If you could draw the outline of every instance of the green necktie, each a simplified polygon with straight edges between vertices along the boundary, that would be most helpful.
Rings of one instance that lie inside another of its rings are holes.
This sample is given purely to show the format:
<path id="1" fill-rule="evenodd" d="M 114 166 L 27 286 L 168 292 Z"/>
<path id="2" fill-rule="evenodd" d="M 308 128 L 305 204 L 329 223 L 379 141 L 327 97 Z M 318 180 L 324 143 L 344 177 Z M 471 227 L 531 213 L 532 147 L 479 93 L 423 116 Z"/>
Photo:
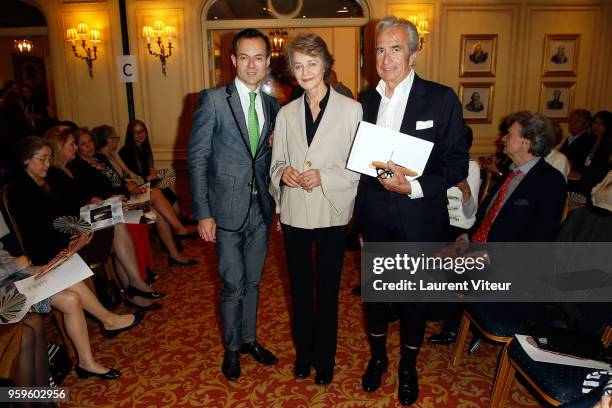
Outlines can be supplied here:
<path id="1" fill-rule="evenodd" d="M 249 139 L 252 155 L 255 156 L 257 150 L 259 139 L 259 122 L 257 114 L 255 107 L 255 99 L 257 95 L 256 92 L 250 92 L 249 94 L 250 102 L 248 112 L 248 129 Z M 253 180 L 252 192 L 255 193 L 256 189 L 255 180 Z"/>
<path id="2" fill-rule="evenodd" d="M 259 122 L 257 114 L 255 107 L 255 99 L 257 95 L 256 92 L 249 92 L 250 102 L 248 112 L 248 130 L 250 145 L 253 156 L 255 155 L 258 146 L 259 138 Z"/>

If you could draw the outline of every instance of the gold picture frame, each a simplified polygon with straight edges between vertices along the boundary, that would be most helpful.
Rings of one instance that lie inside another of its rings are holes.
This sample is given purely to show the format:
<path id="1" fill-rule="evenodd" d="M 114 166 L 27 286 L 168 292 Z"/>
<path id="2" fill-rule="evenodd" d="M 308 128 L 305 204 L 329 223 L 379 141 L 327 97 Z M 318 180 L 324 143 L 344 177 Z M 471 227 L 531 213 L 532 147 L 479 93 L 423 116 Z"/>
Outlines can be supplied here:
<path id="1" fill-rule="evenodd" d="M 491 77 L 495 76 L 497 49 L 497 34 L 462 34 L 461 39 L 460 64 L 460 77 Z"/>
<path id="2" fill-rule="evenodd" d="M 463 117 L 466 123 L 479 124 L 484 124 L 491 123 L 492 119 L 492 113 L 494 97 L 494 82 L 489 82 L 485 83 L 479 82 L 471 82 L 469 83 L 460 83 L 459 88 L 459 96 L 463 112 Z"/>
<path id="3" fill-rule="evenodd" d="M 576 76 L 579 53 L 581 34 L 545 34 L 542 70 L 542 76 Z"/>
<path id="4" fill-rule="evenodd" d="M 543 81 L 540 88 L 539 109 L 542 114 L 552 120 L 564 122 L 568 121 L 569 115 L 573 108 L 575 87 L 575 82 L 570 81 L 564 82 L 559 82 Z"/>

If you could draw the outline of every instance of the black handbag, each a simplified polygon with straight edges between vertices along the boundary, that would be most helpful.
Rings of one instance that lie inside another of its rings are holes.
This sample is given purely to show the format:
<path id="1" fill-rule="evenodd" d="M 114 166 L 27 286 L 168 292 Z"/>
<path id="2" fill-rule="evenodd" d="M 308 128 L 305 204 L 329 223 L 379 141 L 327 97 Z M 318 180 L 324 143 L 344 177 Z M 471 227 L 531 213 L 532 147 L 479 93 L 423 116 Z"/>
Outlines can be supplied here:
<path id="1" fill-rule="evenodd" d="M 62 383 L 72 367 L 73 363 L 68 354 L 65 346 L 52 343 L 48 343 L 47 351 L 48 349 L 49 373 L 49 383 L 51 387 L 56 387 L 62 384 Z"/>
<path id="2" fill-rule="evenodd" d="M 94 276 L 93 278 L 97 296 L 100 302 L 109 310 L 113 309 L 122 302 L 122 298 L 121 293 L 115 282 L 112 280 L 108 280 L 102 277 Z"/>

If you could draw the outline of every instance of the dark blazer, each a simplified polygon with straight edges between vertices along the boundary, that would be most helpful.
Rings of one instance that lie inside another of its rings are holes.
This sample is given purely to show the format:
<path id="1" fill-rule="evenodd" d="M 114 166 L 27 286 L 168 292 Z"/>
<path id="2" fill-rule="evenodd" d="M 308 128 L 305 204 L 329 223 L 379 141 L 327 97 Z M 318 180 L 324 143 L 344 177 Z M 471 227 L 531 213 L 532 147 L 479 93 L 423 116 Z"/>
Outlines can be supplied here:
<path id="1" fill-rule="evenodd" d="M 443 85 L 422 79 L 415 74 L 402 122 L 400 132 L 433 142 L 434 146 L 422 176 L 417 179 L 422 187 L 424 198 L 415 199 L 396 193 L 389 193 L 388 198 L 395 203 L 405 236 L 407 241 L 442 240 L 449 223 L 446 190 L 467 177 L 469 156 L 463 133 L 462 108 L 456 95 L 452 89 Z M 368 197 L 385 191 L 376 178 L 362 175 L 360 181 L 356 203 L 355 222 L 358 230 L 363 228 L 364 224 L 368 222 L 368 210 L 377 211 L 371 207 L 371 201 Z M 381 97 L 377 90 L 370 90 L 362 95 L 363 121 L 376 123 Z M 433 120 L 433 127 L 416 130 L 416 122 Z"/>
<path id="2" fill-rule="evenodd" d="M 541 158 L 536 165 L 528 172 L 518 186 L 507 199 L 494 221 L 487 238 L 487 242 L 546 242 L 555 241 L 557 236 L 566 199 L 566 183 L 561 173 Z M 497 194 L 497 190 L 491 192 L 479 208 L 477 215 L 477 220 L 472 230 L 475 231 L 482 221 L 493 199 Z"/>
<path id="3" fill-rule="evenodd" d="M 261 91 L 264 116 L 264 123 L 255 157 L 251 154 L 247 126 L 234 79 L 226 87 L 204 90 L 199 94 L 199 106 L 194 116 L 193 125 L 189 143 L 188 167 L 193 204 L 193 218 L 199 220 L 212 217 L 219 228 L 232 231 L 239 230 L 247 218 L 250 206 L 253 178 L 257 187 L 257 197 L 263 220 L 268 226 L 271 222 L 275 211 L 274 201 L 268 191 L 270 179 L 269 172 L 271 160 L 271 150 L 269 139 L 273 131 L 276 116 L 279 109 L 278 101 Z"/>
<path id="4" fill-rule="evenodd" d="M 561 153 L 565 154 L 568 159 L 571 163 L 571 169 L 582 173 L 584 170 L 584 163 L 587 156 L 590 152 L 595 140 L 595 136 L 586 131 L 576 139 L 569 145 L 567 138 L 559 150 Z"/>

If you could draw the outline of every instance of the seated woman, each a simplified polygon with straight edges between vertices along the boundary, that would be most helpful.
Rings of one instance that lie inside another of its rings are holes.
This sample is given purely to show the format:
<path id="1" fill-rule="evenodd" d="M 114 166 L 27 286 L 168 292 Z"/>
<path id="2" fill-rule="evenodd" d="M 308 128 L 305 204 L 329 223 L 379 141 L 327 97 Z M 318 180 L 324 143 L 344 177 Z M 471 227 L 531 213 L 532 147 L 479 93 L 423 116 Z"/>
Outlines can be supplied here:
<path id="1" fill-rule="evenodd" d="M 48 190 L 48 184 L 44 181 L 51 162 L 52 150 L 48 143 L 39 137 L 31 136 L 21 140 L 18 152 L 18 161 L 24 165 L 17 174 L 15 186 L 9 197 L 10 206 L 20 230 L 26 251 L 36 265 L 45 265 L 59 252 L 72 244 L 77 249 L 82 249 L 91 239 L 91 235 L 83 236 L 71 243 L 66 235 L 54 230 L 51 225 L 59 211 L 60 201 Z M 113 337 L 121 332 L 132 328 L 142 321 L 143 313 L 127 315 L 118 315 L 104 308 L 93 293 L 87 288 L 82 281 L 50 297 L 50 305 L 64 314 L 65 328 L 77 351 L 79 361 L 76 369 L 77 375 L 81 378 L 92 376 L 104 379 L 113 379 L 120 376 L 119 371 L 102 366 L 94 358 L 91 350 L 85 317 L 83 310 L 87 311 L 101 322 L 103 326 L 102 334 L 108 337 Z M 37 311 L 49 312 L 48 306 Z"/>
<path id="2" fill-rule="evenodd" d="M 197 264 L 196 260 L 190 259 L 183 256 L 177 248 L 172 235 L 171 227 L 175 230 L 177 239 L 193 238 L 198 235 L 193 231 L 189 231 L 180 221 L 171 205 L 166 198 L 158 188 L 151 188 L 150 193 L 152 205 L 157 218 L 156 227 L 163 244 L 168 249 L 169 255 L 168 262 L 170 266 L 188 266 Z M 112 127 L 104 125 L 93 129 L 96 144 L 99 154 L 96 158 L 114 172 L 122 181 L 131 194 L 138 194 L 139 192 L 137 183 L 132 180 L 135 178 L 141 178 L 123 168 L 116 158 L 118 147 L 119 138 Z"/>
<path id="3" fill-rule="evenodd" d="M 152 182 L 152 186 L 156 186 L 155 175 L 156 171 L 147 129 L 144 123 L 139 120 L 133 120 L 128 125 L 125 138 L 124 145 L 118 152 L 122 161 L 131 172 L 147 180 Z M 161 191 L 167 199 L 173 206 L 176 212 L 179 212 L 176 194 L 172 187 L 162 187 Z"/>
<path id="4" fill-rule="evenodd" d="M 46 224 L 50 234 L 57 236 L 56 240 L 65 240 L 65 235 L 58 232 L 52 226 L 53 220 L 62 215 L 68 215 L 79 216 L 78 208 L 88 202 L 96 202 L 110 197 L 113 193 L 113 188 L 108 183 L 108 179 L 101 174 L 100 180 L 86 178 L 88 170 L 93 169 L 92 174 L 97 175 L 98 171 L 87 163 L 82 167 L 75 168 L 67 166 L 77 160 L 76 153 L 75 139 L 72 133 L 66 128 L 63 132 L 55 128 L 47 132 L 45 136 L 45 147 L 53 149 L 49 156 L 53 164 L 48 169 L 43 179 L 50 191 L 44 194 L 35 188 L 33 194 L 42 195 L 37 206 L 44 206 L 44 210 L 38 209 L 40 213 L 46 213 Z M 111 248 L 114 256 L 114 263 L 120 279 L 126 288 L 126 297 L 125 302 L 129 306 L 145 310 L 153 310 L 161 308 L 160 304 L 154 303 L 152 299 L 156 299 L 166 296 L 162 293 L 155 292 L 144 282 L 139 272 L 134 251 L 134 245 L 125 224 L 116 224 L 112 230 L 111 239 L 102 243 L 94 238 L 94 245 L 88 245 L 85 249 L 86 253 L 82 254 L 87 258 L 95 256 L 99 260 L 100 251 L 107 255 Z M 49 255 L 58 252 L 50 243 L 40 243 L 35 250 L 40 252 L 43 259 L 49 259 Z M 94 237 L 99 234 L 105 234 L 105 230 L 95 232 Z"/>
<path id="5" fill-rule="evenodd" d="M 584 163 L 584 169 L 582 174 L 578 181 L 569 182 L 568 189 L 579 193 L 590 199 L 591 191 L 595 185 L 602 181 L 608 172 L 612 167 L 612 113 L 608 111 L 601 111 L 594 115 L 590 125 L 589 132 L 595 136 L 595 142 Z"/>
<path id="6" fill-rule="evenodd" d="M 42 314 L 50 311 L 50 298 L 33 305 L 34 313 L 28 313 L 24 319 L 19 322 L 3 326 L 0 332 L 0 345 L 16 341 L 18 347 L 4 347 L 0 346 L 0 350 L 4 350 L 0 355 L 0 378 L 13 378 L 13 384 L 18 387 L 49 387 L 47 343 Z M 29 260 L 24 256 L 15 258 L 8 253 L 0 241 L 0 299 L 16 290 L 12 282 L 29 276 L 31 272 L 28 268 Z"/>

